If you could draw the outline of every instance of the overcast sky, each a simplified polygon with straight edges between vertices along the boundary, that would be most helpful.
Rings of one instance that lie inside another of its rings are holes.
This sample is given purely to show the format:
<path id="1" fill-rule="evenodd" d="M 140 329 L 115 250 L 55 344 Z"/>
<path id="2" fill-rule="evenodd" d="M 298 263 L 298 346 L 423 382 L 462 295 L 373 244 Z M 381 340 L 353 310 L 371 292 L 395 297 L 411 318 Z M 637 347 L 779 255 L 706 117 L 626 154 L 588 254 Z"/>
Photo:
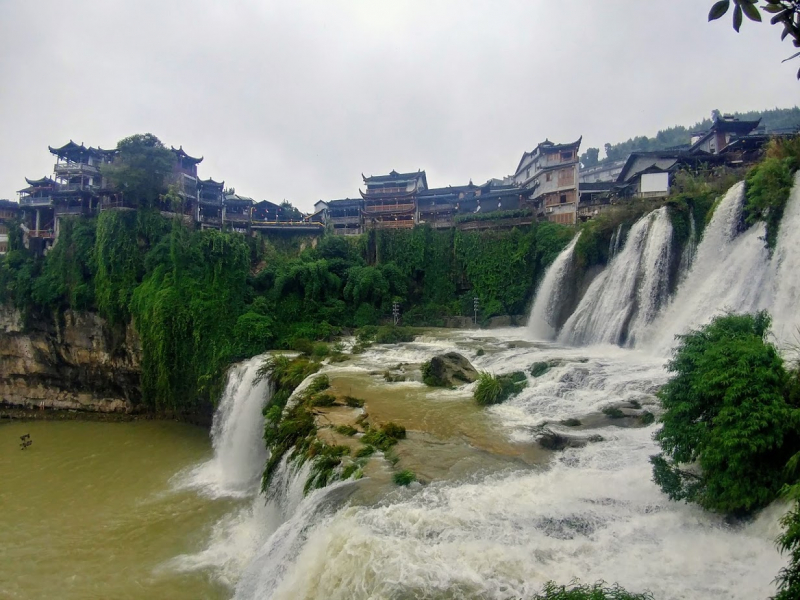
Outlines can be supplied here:
<path id="1" fill-rule="evenodd" d="M 793 50 L 776 27 L 745 22 L 740 35 L 732 30 L 729 16 L 715 24 L 705 21 L 712 0 L 645 0 L 407 1 L 129 0 L 0 0 L 0 197 L 16 199 L 26 177 L 50 175 L 55 161 L 46 148 L 73 141 L 108 148 L 127 135 L 148 132 L 205 160 L 199 166 L 201 178 L 212 177 L 257 200 L 288 200 L 307 211 L 317 199 L 357 197 L 362 175 L 425 169 L 430 187 L 478 182 L 512 173 L 522 153 L 546 138 L 560 143 L 583 137 L 583 150 L 678 124 L 690 125 L 717 108 L 724 112 L 794 106 L 800 99 L 795 63 L 780 64 Z"/>

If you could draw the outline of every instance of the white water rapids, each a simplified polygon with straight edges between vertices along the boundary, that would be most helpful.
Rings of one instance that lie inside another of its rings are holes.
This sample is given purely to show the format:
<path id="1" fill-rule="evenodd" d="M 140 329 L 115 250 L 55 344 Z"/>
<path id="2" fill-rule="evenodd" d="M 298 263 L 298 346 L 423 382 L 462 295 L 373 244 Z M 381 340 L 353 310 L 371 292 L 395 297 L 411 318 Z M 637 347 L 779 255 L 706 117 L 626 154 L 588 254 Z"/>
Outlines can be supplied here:
<path id="1" fill-rule="evenodd" d="M 774 546 L 783 506 L 775 504 L 747 523 L 731 524 L 694 506 L 669 501 L 651 480 L 650 456 L 659 450 L 652 438 L 656 425 L 628 428 L 608 421 L 601 409 L 624 402 L 659 413 L 655 392 L 667 379 L 664 363 L 676 335 L 702 324 L 723 311 L 771 310 L 778 340 L 790 340 L 798 322 L 795 308 L 800 297 L 800 196 L 796 185 L 786 211 L 772 258 L 764 248 L 762 225 L 741 232 L 743 186 L 737 185 L 721 200 L 694 252 L 694 258 L 670 261 L 672 232 L 667 209 L 658 209 L 635 224 L 621 243 L 622 229 L 614 233 L 612 261 L 588 288 L 581 302 L 559 333 L 559 344 L 530 338 L 551 338 L 557 325 L 553 317 L 572 259 L 577 237 L 554 262 L 539 288 L 528 328 L 493 331 L 439 332 L 411 344 L 377 346 L 328 372 L 335 379 L 338 368 L 369 379 L 379 365 L 422 362 L 444 349 L 462 352 L 480 370 L 502 373 L 528 369 L 534 362 L 548 361 L 552 368 L 540 378 L 528 377 L 528 387 L 518 396 L 483 413 L 496 435 L 522 446 L 532 444 L 543 426 L 567 435 L 601 436 L 603 440 L 554 454 L 540 465 L 514 464 L 409 489 L 387 485 L 376 501 L 348 501 L 348 493 L 368 481 L 337 483 L 303 497 L 302 489 L 308 470 L 283 462 L 266 497 L 258 496 L 218 524 L 204 553 L 176 558 L 176 569 L 208 569 L 231 586 L 233 597 L 242 600 L 291 599 L 522 599 L 534 597 L 547 581 L 617 582 L 633 592 L 650 590 L 658 600 L 699 599 L 764 600 L 775 592 L 774 578 L 786 561 Z M 214 432 L 215 459 L 195 472 L 196 481 L 212 490 L 255 494 L 264 461 L 261 412 L 267 388 L 252 387 L 253 361 L 232 372 Z M 471 385 L 456 391 L 441 392 L 432 402 L 471 403 Z M 680 268 L 678 289 L 667 298 L 668 269 Z M 419 389 L 421 382 L 387 383 L 375 375 L 372 384 Z M 560 424 L 565 419 L 580 419 L 584 424 L 577 429 Z"/>

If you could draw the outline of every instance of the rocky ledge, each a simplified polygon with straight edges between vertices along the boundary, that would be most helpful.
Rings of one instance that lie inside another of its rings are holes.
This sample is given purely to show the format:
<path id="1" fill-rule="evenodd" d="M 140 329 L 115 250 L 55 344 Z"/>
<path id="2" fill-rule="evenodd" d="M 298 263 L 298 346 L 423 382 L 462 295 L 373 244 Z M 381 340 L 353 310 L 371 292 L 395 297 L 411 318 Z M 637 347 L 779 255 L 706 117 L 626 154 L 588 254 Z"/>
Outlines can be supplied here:
<path id="1" fill-rule="evenodd" d="M 73 410 L 112 413 L 132 413 L 141 396 L 140 377 L 141 345 L 133 327 L 112 328 L 101 318 L 93 313 L 67 311 L 56 321 L 30 319 L 25 324 L 19 311 L 0 306 L 0 405 L 15 408 Z"/>

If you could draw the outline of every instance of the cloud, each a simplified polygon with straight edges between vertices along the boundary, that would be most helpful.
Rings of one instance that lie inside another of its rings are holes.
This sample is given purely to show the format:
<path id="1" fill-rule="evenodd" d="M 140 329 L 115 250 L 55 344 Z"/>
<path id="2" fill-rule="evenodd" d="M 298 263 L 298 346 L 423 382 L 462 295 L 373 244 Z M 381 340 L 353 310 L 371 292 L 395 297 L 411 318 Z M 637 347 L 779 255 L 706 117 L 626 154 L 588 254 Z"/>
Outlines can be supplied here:
<path id="1" fill-rule="evenodd" d="M 511 173 L 521 154 L 543 140 L 568 141 L 584 135 L 584 147 L 619 141 L 675 124 L 692 124 L 715 108 L 730 111 L 794 105 L 798 95 L 793 65 L 780 65 L 790 46 L 781 44 L 777 28 L 747 22 L 738 36 L 726 22 L 706 23 L 709 0 L 654 0 L 457 2 L 439 0 L 395 2 L 151 0 L 73 0 L 69 3 L 33 0 L 28 2 L 0 2 L 0 105 L 4 133 L 0 147 L 0 197 L 13 197 L 25 177 L 38 177 L 53 170 L 47 147 L 70 140 L 109 147 L 128 134 L 148 132 L 205 159 L 199 170 L 256 199 L 289 200 L 307 211 L 315 200 L 357 196 L 361 175 L 426 168 L 430 185 L 458 184 Z"/>

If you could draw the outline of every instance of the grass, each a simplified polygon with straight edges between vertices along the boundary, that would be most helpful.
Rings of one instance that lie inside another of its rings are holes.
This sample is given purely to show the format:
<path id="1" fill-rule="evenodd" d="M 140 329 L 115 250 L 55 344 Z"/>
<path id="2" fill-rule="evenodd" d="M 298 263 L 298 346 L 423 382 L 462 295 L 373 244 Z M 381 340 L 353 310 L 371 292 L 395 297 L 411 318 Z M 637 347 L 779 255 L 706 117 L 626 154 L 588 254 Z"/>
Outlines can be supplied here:
<path id="1" fill-rule="evenodd" d="M 618 419 L 623 418 L 627 415 L 618 407 L 607 407 L 602 410 L 603 414 L 612 419 Z"/>
<path id="2" fill-rule="evenodd" d="M 641 416 L 641 423 L 644 425 L 649 425 L 655 422 L 655 416 L 652 412 L 648 411 L 645 411 Z"/>
<path id="3" fill-rule="evenodd" d="M 401 486 L 407 486 L 416 480 L 416 476 L 414 472 L 410 470 L 403 470 L 398 472 L 393 475 L 393 480 L 396 485 Z"/>
<path id="4" fill-rule="evenodd" d="M 346 406 L 353 408 L 359 408 L 364 407 L 365 401 L 351 396 L 345 396 L 344 399 Z"/>
<path id="5" fill-rule="evenodd" d="M 548 582 L 542 592 L 533 598 L 536 600 L 653 600 L 653 596 L 648 592 L 636 594 L 627 591 L 617 585 L 608 586 L 603 582 L 587 585 L 583 585 L 576 582 L 570 584 L 570 587 L 556 585 L 554 582 Z"/>
<path id="6" fill-rule="evenodd" d="M 535 379 L 547 373 L 550 369 L 549 363 L 545 362 L 536 362 L 531 366 L 529 372 Z"/>
<path id="7" fill-rule="evenodd" d="M 383 431 L 388 437 L 394 438 L 398 440 L 406 438 L 406 428 L 393 422 L 389 422 L 380 426 L 381 431 Z"/>
<path id="8" fill-rule="evenodd" d="M 342 435 L 349 436 L 353 436 L 359 431 L 353 427 L 349 425 L 340 425 L 333 428 L 336 432 Z"/>
<path id="9" fill-rule="evenodd" d="M 334 405 L 336 401 L 336 397 L 330 394 L 324 393 L 319 393 L 311 396 L 309 399 L 310 404 L 315 407 L 329 407 Z"/>
<path id="10" fill-rule="evenodd" d="M 474 399 L 481 405 L 486 406 L 501 403 L 522 391 L 527 385 L 527 380 L 524 372 L 516 372 L 508 374 L 496 376 L 486 372 L 479 373 L 478 382 L 474 392 Z"/>

